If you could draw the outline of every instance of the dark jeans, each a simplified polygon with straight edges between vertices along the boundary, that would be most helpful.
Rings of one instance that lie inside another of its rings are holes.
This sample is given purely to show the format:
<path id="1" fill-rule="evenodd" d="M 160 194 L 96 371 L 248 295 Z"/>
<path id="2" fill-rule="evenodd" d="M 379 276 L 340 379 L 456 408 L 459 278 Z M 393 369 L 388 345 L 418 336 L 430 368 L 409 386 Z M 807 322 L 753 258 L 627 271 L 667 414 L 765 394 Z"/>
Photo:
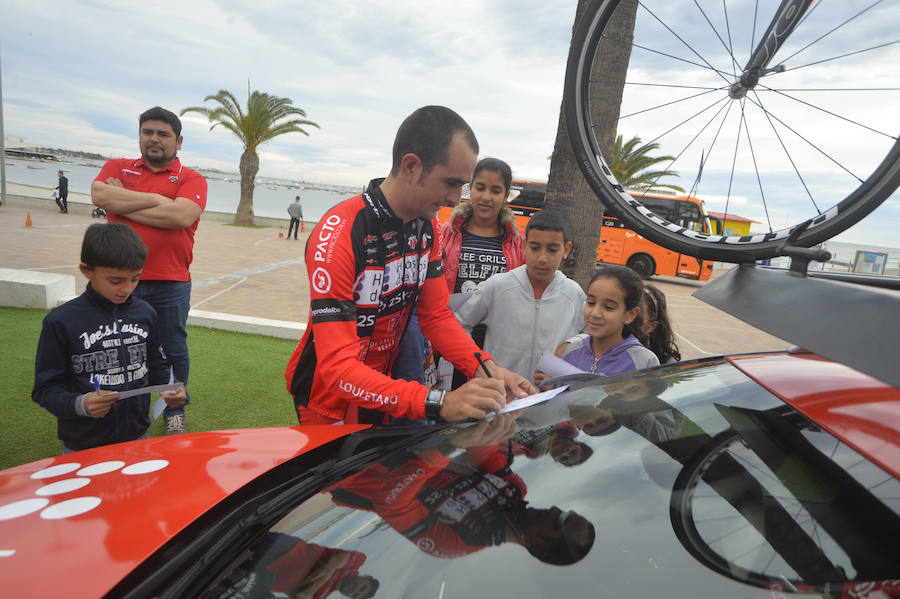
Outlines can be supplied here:
<path id="1" fill-rule="evenodd" d="M 58 198 L 56 198 L 56 202 L 59 207 L 61 211 L 67 212 L 67 192 L 63 193 L 60 193 Z"/>
<path id="2" fill-rule="evenodd" d="M 291 235 L 292 230 L 293 231 L 294 239 L 296 239 L 299 232 L 300 226 L 300 219 L 291 218 L 289 226 L 289 230 L 287 236 L 289 239 Z"/>
<path id="3" fill-rule="evenodd" d="M 159 338 L 174 371 L 174 379 L 187 385 L 190 365 L 187 341 L 186 322 L 190 305 L 191 281 L 146 281 L 142 280 L 134 291 L 133 295 L 146 301 L 156 310 L 158 318 Z M 172 408 L 167 406 L 163 415 L 168 416 L 184 413 L 184 407 Z M 185 405 L 191 401 L 188 393 Z"/>
<path id="4" fill-rule="evenodd" d="M 424 383 L 425 338 L 419 326 L 417 315 L 415 309 L 410 318 L 409 324 L 398 345 L 398 353 L 393 365 L 391 373 L 391 378 Z M 391 423 L 398 425 L 424 424 L 425 420 L 411 420 L 407 418 L 391 417 Z"/>

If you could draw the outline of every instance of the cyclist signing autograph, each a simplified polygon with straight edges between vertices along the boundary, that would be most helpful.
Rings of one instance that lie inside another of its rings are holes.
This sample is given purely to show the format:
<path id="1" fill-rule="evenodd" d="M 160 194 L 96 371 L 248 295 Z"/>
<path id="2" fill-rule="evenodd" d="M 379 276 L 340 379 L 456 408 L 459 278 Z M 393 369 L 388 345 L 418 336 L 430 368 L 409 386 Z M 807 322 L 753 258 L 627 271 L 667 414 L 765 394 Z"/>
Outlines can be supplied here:
<path id="1" fill-rule="evenodd" d="M 416 110 L 399 126 L 394 143 L 392 169 L 387 178 L 372 180 L 364 193 L 339 203 L 323 216 L 309 237 L 305 258 L 310 285 L 311 307 L 308 328 L 291 356 L 285 375 L 301 424 L 348 423 L 388 423 L 393 418 L 459 421 L 471 418 L 481 419 L 488 411 L 500 411 L 508 397 L 523 397 L 537 390 L 526 379 L 494 364 L 489 355 L 482 353 L 488 372 L 480 366 L 474 354 L 480 351 L 447 307 L 448 295 L 442 272 L 442 248 L 436 212 L 443 205 L 460 203 L 462 185 L 468 181 L 476 163 L 478 144 L 470 127 L 457 113 L 445 107 L 429 106 Z M 468 376 L 475 377 L 453 392 L 445 392 L 388 376 L 413 307 L 417 309 L 421 328 L 437 350 Z"/>

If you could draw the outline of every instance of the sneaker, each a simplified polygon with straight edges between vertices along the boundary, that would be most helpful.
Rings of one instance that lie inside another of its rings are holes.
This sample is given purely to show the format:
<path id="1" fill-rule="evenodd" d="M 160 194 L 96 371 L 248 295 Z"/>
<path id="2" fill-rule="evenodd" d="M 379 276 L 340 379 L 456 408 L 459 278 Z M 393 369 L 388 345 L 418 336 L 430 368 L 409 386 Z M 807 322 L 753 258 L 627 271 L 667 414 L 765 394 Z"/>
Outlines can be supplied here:
<path id="1" fill-rule="evenodd" d="M 185 419 L 184 414 L 177 414 L 165 417 L 165 427 L 166 425 L 165 435 L 173 435 L 186 433 Z"/>

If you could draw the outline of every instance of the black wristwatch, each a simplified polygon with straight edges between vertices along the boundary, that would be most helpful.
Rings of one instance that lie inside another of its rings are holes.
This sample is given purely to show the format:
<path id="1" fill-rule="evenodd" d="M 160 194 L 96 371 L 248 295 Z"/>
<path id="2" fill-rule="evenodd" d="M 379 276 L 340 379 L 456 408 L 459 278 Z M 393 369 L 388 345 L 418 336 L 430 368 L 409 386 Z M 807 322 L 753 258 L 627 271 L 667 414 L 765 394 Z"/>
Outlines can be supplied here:
<path id="1" fill-rule="evenodd" d="M 440 411 L 443 404 L 444 397 L 446 392 L 443 390 L 432 388 L 428 392 L 425 401 L 425 415 L 428 420 L 433 421 L 441 421 Z"/>

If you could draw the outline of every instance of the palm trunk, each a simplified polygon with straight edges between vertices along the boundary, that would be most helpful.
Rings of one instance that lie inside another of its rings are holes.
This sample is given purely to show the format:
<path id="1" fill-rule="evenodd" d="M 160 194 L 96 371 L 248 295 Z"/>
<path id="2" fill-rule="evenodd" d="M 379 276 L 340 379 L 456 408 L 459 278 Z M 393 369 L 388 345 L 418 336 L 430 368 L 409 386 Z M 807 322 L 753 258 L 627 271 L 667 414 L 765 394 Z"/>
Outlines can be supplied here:
<path id="1" fill-rule="evenodd" d="M 240 189 L 240 200 L 236 211 L 235 224 L 254 225 L 253 196 L 255 181 L 255 177 L 259 169 L 259 158 L 254 148 L 246 148 L 241 157 L 239 167 L 241 176 Z"/>
<path id="2" fill-rule="evenodd" d="M 563 272 L 576 281 L 585 289 L 595 268 L 604 207 L 584 178 L 575 159 L 567 131 L 563 109 L 561 105 L 556 139 L 550 167 L 545 207 L 566 213 L 570 222 L 570 238 L 573 242 L 573 251 L 562 266 Z M 604 59 L 595 62 L 591 75 L 592 80 L 622 82 L 603 87 L 604 102 L 593 101 L 593 121 L 600 124 L 596 134 L 604 155 L 609 157 L 614 144 L 626 73 L 630 56 L 630 45 L 615 44 L 604 41 L 599 45 L 598 52 Z M 638 0 L 622 0 L 614 15 L 609 32 L 615 31 L 615 39 L 632 40 Z M 576 26 L 588 1 L 579 0 L 575 20 Z"/>

